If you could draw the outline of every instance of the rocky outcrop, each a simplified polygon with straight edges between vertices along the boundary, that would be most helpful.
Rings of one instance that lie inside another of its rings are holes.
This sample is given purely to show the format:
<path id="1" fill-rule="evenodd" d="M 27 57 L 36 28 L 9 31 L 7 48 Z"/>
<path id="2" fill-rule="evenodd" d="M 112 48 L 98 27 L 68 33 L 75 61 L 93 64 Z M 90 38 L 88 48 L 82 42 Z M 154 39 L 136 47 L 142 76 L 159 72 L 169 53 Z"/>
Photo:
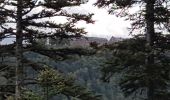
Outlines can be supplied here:
<path id="1" fill-rule="evenodd" d="M 123 40 L 123 38 L 114 37 L 112 36 L 110 40 L 108 41 L 108 45 L 109 44 Z"/>

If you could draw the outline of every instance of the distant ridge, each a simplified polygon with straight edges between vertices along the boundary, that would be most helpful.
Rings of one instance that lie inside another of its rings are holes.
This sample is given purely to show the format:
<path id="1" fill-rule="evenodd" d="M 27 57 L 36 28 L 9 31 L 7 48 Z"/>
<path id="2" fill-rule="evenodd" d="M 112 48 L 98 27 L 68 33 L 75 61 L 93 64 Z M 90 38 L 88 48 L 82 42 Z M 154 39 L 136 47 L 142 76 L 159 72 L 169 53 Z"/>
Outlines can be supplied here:
<path id="1" fill-rule="evenodd" d="M 90 43 L 95 42 L 100 45 L 109 44 L 113 44 L 111 43 L 117 42 L 123 40 L 123 38 L 113 37 L 112 36 L 110 40 L 109 40 L 105 38 L 97 37 L 79 37 L 81 38 L 77 38 L 69 39 L 70 40 L 66 39 L 61 40 L 53 39 L 48 39 L 39 41 L 39 42 L 48 45 L 46 46 L 51 46 L 59 48 L 66 47 L 89 47 L 90 45 Z"/>
<path id="2" fill-rule="evenodd" d="M 70 41 L 70 46 L 76 47 L 80 46 L 81 47 L 88 47 L 89 46 L 91 42 L 95 42 L 101 45 L 106 43 L 109 41 L 105 38 L 91 37 L 80 37 L 82 38 L 75 39 Z"/>
<path id="3" fill-rule="evenodd" d="M 80 46 L 81 47 L 87 47 L 91 44 L 89 43 L 95 42 L 99 44 L 99 45 L 108 44 L 109 44 L 120 41 L 123 39 L 121 38 L 113 37 L 112 36 L 110 40 L 105 39 L 107 38 L 93 37 L 82 37 L 80 38 L 71 40 L 70 42 L 70 46 L 76 47 Z"/>

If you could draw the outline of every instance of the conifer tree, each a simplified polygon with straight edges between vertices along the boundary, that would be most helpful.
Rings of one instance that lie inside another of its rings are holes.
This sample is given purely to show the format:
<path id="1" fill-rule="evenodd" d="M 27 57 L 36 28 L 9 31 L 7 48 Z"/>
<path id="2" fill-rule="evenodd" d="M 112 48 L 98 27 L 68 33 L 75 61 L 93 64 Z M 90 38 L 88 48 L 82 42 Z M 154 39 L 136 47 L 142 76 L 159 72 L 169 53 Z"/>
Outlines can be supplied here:
<path id="1" fill-rule="evenodd" d="M 1 45 L 1 55 L 7 54 L 8 56 L 11 55 L 17 58 L 16 62 L 15 73 L 15 100 L 20 100 L 21 98 L 21 88 L 23 83 L 24 74 L 23 76 L 24 70 L 24 60 L 23 53 L 27 51 L 32 51 L 43 54 L 48 53 L 45 51 L 51 51 L 49 50 L 42 50 L 35 48 L 37 40 L 41 38 L 48 38 L 46 37 L 55 38 L 68 38 L 79 37 L 83 34 L 85 34 L 85 32 L 81 29 L 76 28 L 74 24 L 78 21 L 80 20 L 84 20 L 88 22 L 92 22 L 91 19 L 91 14 L 87 15 L 70 13 L 64 10 L 64 9 L 68 7 L 80 5 L 81 4 L 81 0 L 4 0 L 0 2 L 0 23 L 1 21 L 0 28 L 1 30 L 0 35 L 0 39 L 3 40 L 7 38 L 14 38 L 14 43 L 13 43 L 9 45 Z M 65 24 L 60 24 L 50 19 L 56 19 L 54 18 L 58 16 L 62 16 L 67 18 L 68 20 Z M 47 55 L 50 56 L 54 56 L 53 54 L 51 55 Z M 52 52 L 57 52 L 53 50 Z"/>
<path id="2" fill-rule="evenodd" d="M 78 98 L 82 100 L 100 100 L 100 96 L 94 95 L 93 94 L 91 91 L 89 91 L 85 88 L 84 87 L 77 84 L 75 82 L 74 78 L 70 76 L 64 75 L 60 72 L 57 71 L 53 69 L 48 67 L 49 68 L 44 68 L 44 70 L 40 71 L 40 72 L 37 79 L 38 80 L 38 84 L 42 86 L 41 87 L 45 88 L 45 93 L 46 91 L 44 98 L 45 96 L 46 100 L 49 100 L 49 98 L 57 94 L 62 94 L 66 96 L 67 97 L 71 97 Z"/>
<path id="3" fill-rule="evenodd" d="M 116 14 L 122 16 L 120 17 L 125 17 L 132 22 L 131 32 L 142 29 L 144 36 L 136 38 L 123 41 L 117 44 L 115 44 L 114 49 L 112 48 L 115 52 L 114 53 L 113 61 L 108 61 L 108 67 L 103 67 L 104 77 L 107 79 L 112 76 L 116 72 L 122 72 L 124 77 L 120 83 L 121 88 L 124 93 L 128 95 L 133 94 L 140 93 L 146 89 L 142 89 L 146 87 L 147 95 L 147 100 L 168 100 L 168 95 L 165 91 L 167 92 L 168 86 L 169 76 L 169 60 L 167 54 L 167 50 L 170 48 L 165 48 L 165 44 L 168 47 L 169 36 L 165 35 L 161 35 L 164 30 L 169 31 L 169 15 L 170 13 L 169 8 L 170 8 L 168 0 L 98 0 L 96 4 L 100 7 L 108 6 L 111 7 L 110 13 L 117 13 L 115 12 L 118 8 L 121 11 Z M 129 9 L 133 8 L 134 6 L 139 7 L 139 11 L 133 14 L 128 13 Z M 162 39 L 166 39 L 163 42 Z M 166 78 L 163 76 L 167 76 Z M 160 96 L 159 98 L 156 96 Z"/>

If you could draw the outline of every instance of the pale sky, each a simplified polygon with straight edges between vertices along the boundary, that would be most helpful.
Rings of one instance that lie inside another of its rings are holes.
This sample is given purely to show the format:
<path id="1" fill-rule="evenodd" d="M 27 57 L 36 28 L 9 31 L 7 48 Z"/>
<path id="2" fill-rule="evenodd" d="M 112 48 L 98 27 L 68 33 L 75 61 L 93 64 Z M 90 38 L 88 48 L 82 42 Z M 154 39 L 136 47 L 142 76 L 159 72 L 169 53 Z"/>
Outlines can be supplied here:
<path id="1" fill-rule="evenodd" d="M 87 24 L 84 22 L 80 22 L 78 25 L 80 28 L 81 26 L 87 28 L 85 29 L 88 33 L 87 34 L 88 36 L 103 37 L 108 39 L 112 36 L 118 37 L 122 37 L 125 38 L 130 37 L 127 28 L 128 27 L 130 26 L 130 23 L 126 21 L 125 22 L 123 18 L 119 18 L 114 15 L 112 15 L 108 14 L 107 9 L 108 8 L 100 8 L 100 9 L 97 7 L 92 5 L 97 1 L 95 0 L 88 0 L 90 1 L 86 4 L 82 4 L 80 7 L 81 10 L 84 11 L 88 11 L 94 13 L 94 16 L 92 17 L 95 22 L 94 24 Z"/>
<path id="2" fill-rule="evenodd" d="M 126 21 L 125 22 L 123 18 L 119 18 L 114 15 L 112 15 L 108 14 L 107 9 L 108 8 L 99 8 L 93 5 L 96 1 L 97 0 L 89 0 L 87 3 L 83 4 L 82 4 L 78 7 L 71 8 L 67 9 L 68 11 L 76 13 L 94 13 L 93 17 L 91 18 L 96 22 L 93 24 L 86 24 L 86 22 L 82 21 L 78 23 L 77 22 L 77 27 L 84 27 L 87 32 L 87 36 L 94 37 L 101 37 L 109 39 L 113 36 L 116 37 L 121 37 L 125 38 L 130 37 L 127 28 L 128 27 L 130 26 L 130 23 Z M 66 20 L 65 18 L 59 17 L 57 18 L 59 19 L 54 19 L 58 22 L 65 22 Z M 14 40 L 12 39 L 5 39 L 0 43 L 10 43 Z M 35 12 L 40 10 L 43 8 L 38 8 L 40 9 L 35 9 Z"/>

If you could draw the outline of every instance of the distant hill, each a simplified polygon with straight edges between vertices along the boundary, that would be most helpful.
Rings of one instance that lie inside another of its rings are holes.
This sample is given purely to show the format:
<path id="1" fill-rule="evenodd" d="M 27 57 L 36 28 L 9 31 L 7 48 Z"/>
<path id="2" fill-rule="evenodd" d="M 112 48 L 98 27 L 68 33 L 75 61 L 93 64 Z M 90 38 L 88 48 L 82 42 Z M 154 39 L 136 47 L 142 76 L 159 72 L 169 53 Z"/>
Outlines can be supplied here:
<path id="1" fill-rule="evenodd" d="M 95 42 L 99 44 L 99 45 L 108 44 L 109 44 L 120 41 L 123 39 L 121 38 L 113 37 L 109 40 L 105 39 L 107 38 L 93 37 L 79 37 L 81 38 L 76 38 L 68 40 L 64 39 L 65 40 L 50 39 L 47 41 L 42 41 L 47 43 L 45 43 L 46 44 L 50 45 L 49 44 L 54 46 L 54 45 L 58 47 L 89 47 L 91 42 Z M 46 42 L 50 42 L 48 43 Z"/>
<path id="2" fill-rule="evenodd" d="M 70 41 L 70 46 L 77 47 L 89 47 L 89 46 L 91 42 L 95 42 L 101 45 L 106 43 L 109 41 L 105 38 L 91 37 L 81 37 L 83 38 L 75 39 Z"/>
<path id="3" fill-rule="evenodd" d="M 83 47 L 88 47 L 89 46 L 91 42 L 95 42 L 99 44 L 99 45 L 108 44 L 109 44 L 120 41 L 124 38 L 113 37 L 113 35 L 110 40 L 105 39 L 107 38 L 93 37 L 84 37 L 77 39 L 75 39 L 70 41 L 70 46 L 76 47 L 74 46 L 78 47 L 80 46 Z"/>

